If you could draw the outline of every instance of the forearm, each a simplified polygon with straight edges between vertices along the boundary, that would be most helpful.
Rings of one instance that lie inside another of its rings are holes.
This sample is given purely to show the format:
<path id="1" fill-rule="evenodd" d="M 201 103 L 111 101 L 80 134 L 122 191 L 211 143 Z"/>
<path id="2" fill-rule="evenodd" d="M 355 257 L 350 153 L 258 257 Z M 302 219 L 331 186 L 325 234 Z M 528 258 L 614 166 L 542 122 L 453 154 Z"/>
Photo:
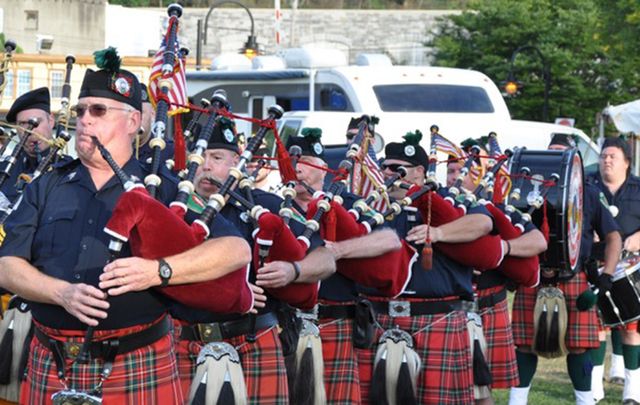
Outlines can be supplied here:
<path id="1" fill-rule="evenodd" d="M 543 234 L 539 230 L 535 229 L 516 238 L 508 241 L 510 245 L 510 256 L 521 257 L 527 258 L 528 257 L 532 257 L 541 253 L 547 249 L 547 244 Z"/>
<path id="2" fill-rule="evenodd" d="M 482 214 L 469 214 L 448 223 L 435 228 L 437 233 L 435 240 L 438 242 L 457 243 L 471 242 L 489 233 L 492 228 L 492 221 L 489 216 Z"/>
<path id="3" fill-rule="evenodd" d="M 620 257 L 622 248 L 622 240 L 620 234 L 617 232 L 609 232 L 605 237 L 604 264 L 604 272 L 608 274 L 613 275 Z"/>
<path id="4" fill-rule="evenodd" d="M 172 268 L 173 273 L 170 280 L 170 284 L 181 284 L 205 281 L 219 278 L 246 265 L 250 262 L 251 256 L 250 247 L 244 239 L 237 237 L 220 237 L 222 238 L 210 239 L 197 246 L 182 253 L 165 258 Z"/>
<path id="5" fill-rule="evenodd" d="M 342 259 L 365 258 L 376 257 L 398 249 L 402 246 L 400 240 L 395 231 L 391 229 L 384 229 L 382 230 L 373 232 L 367 235 L 343 241 L 337 242 L 331 245 L 331 250 L 333 250 L 336 260 Z"/>
<path id="6" fill-rule="evenodd" d="M 65 281 L 51 277 L 43 273 L 22 258 L 16 257 L 4 257 L 0 259 L 0 286 L 14 293 L 27 300 L 49 304 L 59 305 L 60 299 L 60 291 L 69 283 Z M 47 289 L 42 287 L 47 285 Z"/>
<path id="7" fill-rule="evenodd" d="M 302 283 L 311 283 L 326 279 L 335 273 L 336 269 L 335 258 L 332 252 L 325 247 L 319 247 L 310 252 L 305 258 L 298 262 L 300 269 L 300 274 L 298 278 L 295 282 Z"/>

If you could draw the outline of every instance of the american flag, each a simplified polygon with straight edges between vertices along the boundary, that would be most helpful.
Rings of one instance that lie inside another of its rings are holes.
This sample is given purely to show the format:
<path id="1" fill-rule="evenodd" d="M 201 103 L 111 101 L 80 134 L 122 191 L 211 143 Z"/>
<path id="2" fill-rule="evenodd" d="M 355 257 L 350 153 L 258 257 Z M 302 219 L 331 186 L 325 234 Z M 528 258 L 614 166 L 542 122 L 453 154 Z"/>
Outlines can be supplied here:
<path id="1" fill-rule="evenodd" d="M 464 160 L 467 158 L 467 154 L 458 146 L 440 134 L 435 132 L 432 136 L 436 146 L 437 151 L 453 156 L 459 159 L 460 164 L 464 164 Z M 478 164 L 474 162 L 471 167 L 469 173 L 471 177 L 475 181 L 480 175 L 480 169 Z"/>
<path id="2" fill-rule="evenodd" d="M 354 142 L 360 146 L 360 151 L 356 159 L 353 168 L 353 174 L 350 184 L 350 191 L 366 199 L 372 192 L 380 190 L 384 184 L 384 176 L 378 164 L 374 149 L 371 147 L 370 136 L 359 131 L 358 135 L 355 137 Z M 390 203 L 386 194 L 377 199 L 370 207 L 379 212 L 385 212 L 389 207 Z"/>
<path id="3" fill-rule="evenodd" d="M 162 90 L 159 85 L 160 79 L 168 79 L 171 84 L 171 89 L 167 95 L 170 105 L 168 110 L 170 116 L 187 111 L 187 109 L 177 105 L 188 105 L 185 73 L 183 56 L 179 49 L 180 49 L 176 30 L 176 38 L 174 44 L 167 44 L 168 37 L 172 24 L 177 23 L 177 17 L 172 17 L 169 22 L 167 33 L 163 39 L 160 47 L 155 55 L 151 69 L 148 87 L 152 103 L 154 107 L 159 99 L 159 95 Z M 163 74 L 162 68 L 164 61 L 163 55 L 168 47 L 175 55 L 173 70 Z"/>
<path id="4" fill-rule="evenodd" d="M 488 143 L 491 157 L 501 156 L 502 152 L 497 140 L 497 136 L 493 135 L 488 137 Z M 508 165 L 508 161 L 502 164 L 502 165 L 499 171 L 503 176 L 509 177 L 510 173 Z"/>

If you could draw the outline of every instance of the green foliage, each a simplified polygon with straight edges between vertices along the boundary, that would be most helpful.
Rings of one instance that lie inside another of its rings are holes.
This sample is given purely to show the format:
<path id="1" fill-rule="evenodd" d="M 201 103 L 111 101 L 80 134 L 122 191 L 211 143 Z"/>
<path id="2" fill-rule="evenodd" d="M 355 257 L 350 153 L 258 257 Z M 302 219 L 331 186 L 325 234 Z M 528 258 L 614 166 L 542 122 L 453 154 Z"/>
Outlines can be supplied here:
<path id="1" fill-rule="evenodd" d="M 638 78 L 633 66 L 637 66 L 638 45 L 637 38 L 640 33 L 640 6 L 635 0 L 626 0 L 614 3 L 603 0 L 477 0 L 469 2 L 469 8 L 461 14 L 442 18 L 432 40 L 427 44 L 436 48 L 436 65 L 475 69 L 483 72 L 499 84 L 507 79 L 512 54 L 519 46 L 530 45 L 538 48 L 549 66 L 551 77 L 549 118 L 567 116 L 576 118 L 576 125 L 585 128 L 592 127 L 596 115 L 609 102 L 613 104 L 636 98 Z M 542 120 L 542 111 L 544 87 L 542 60 L 533 50 L 519 52 L 512 71 L 523 86 L 521 94 L 506 101 L 514 119 Z"/>

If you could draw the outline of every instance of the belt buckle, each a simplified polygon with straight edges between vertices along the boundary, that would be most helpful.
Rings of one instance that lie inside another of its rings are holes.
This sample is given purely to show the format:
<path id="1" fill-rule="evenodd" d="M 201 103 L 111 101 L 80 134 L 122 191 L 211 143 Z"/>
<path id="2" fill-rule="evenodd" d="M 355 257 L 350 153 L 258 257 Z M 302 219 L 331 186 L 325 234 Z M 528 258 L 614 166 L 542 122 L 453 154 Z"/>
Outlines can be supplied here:
<path id="1" fill-rule="evenodd" d="M 389 316 L 394 317 L 407 317 L 411 316 L 411 305 L 409 301 L 400 301 L 390 300 L 388 306 L 389 304 Z"/>
<path id="2" fill-rule="evenodd" d="M 205 323 L 203 324 L 197 324 L 197 328 L 200 339 L 204 342 L 209 343 L 214 342 L 218 342 L 223 340 L 222 331 L 219 323 Z"/>
<path id="3" fill-rule="evenodd" d="M 72 359 L 76 359 L 77 357 L 80 353 L 82 346 L 82 344 L 78 342 L 69 341 L 65 341 L 64 344 L 64 350 L 67 357 L 67 358 Z"/>

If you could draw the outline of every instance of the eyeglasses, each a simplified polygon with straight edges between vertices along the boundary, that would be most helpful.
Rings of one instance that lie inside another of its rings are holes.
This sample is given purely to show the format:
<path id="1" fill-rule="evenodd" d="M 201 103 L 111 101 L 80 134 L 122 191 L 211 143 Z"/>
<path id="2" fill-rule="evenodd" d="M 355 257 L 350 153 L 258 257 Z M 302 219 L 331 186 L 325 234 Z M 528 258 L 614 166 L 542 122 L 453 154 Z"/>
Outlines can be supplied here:
<path id="1" fill-rule="evenodd" d="M 381 168 L 383 170 L 387 170 L 387 169 L 392 172 L 396 172 L 398 171 L 400 167 L 404 167 L 406 169 L 415 167 L 415 165 L 395 164 L 388 164 L 382 163 Z"/>
<path id="2" fill-rule="evenodd" d="M 116 107 L 108 106 L 104 104 L 98 104 L 91 104 L 90 105 L 80 104 L 76 105 L 71 108 L 76 114 L 78 118 L 82 118 L 87 110 L 92 117 L 101 117 L 105 115 L 108 110 L 118 110 L 123 111 L 132 112 L 133 110 L 129 108 Z"/>

